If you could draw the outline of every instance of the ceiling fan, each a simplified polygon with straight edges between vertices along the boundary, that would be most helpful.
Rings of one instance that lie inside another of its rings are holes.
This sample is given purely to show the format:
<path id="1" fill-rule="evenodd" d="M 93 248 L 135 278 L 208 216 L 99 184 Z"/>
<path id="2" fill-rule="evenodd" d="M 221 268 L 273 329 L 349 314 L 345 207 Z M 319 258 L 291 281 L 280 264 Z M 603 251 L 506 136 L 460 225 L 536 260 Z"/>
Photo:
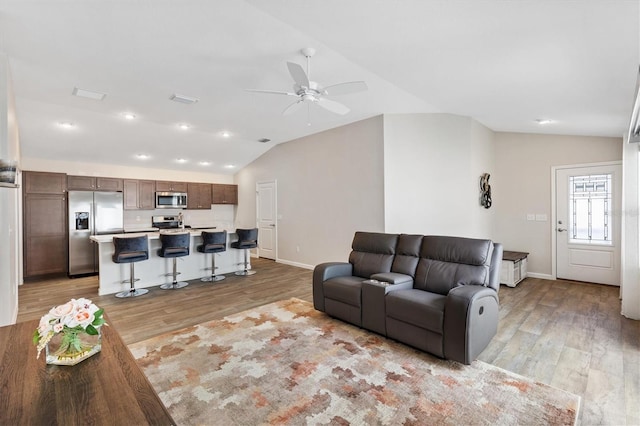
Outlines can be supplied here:
<path id="1" fill-rule="evenodd" d="M 301 53 L 306 57 L 307 63 L 307 68 L 306 73 L 301 65 L 291 62 L 287 62 L 287 66 L 290 74 L 294 81 L 293 92 L 276 91 L 270 90 L 248 89 L 251 92 L 282 95 L 297 97 L 296 101 L 285 108 L 282 113 L 284 115 L 289 115 L 300 109 L 305 103 L 308 105 L 315 104 L 331 112 L 342 115 L 349 113 L 350 109 L 341 103 L 327 98 L 327 96 L 341 95 L 355 93 L 367 90 L 367 84 L 363 81 L 356 81 L 340 83 L 324 87 L 320 86 L 317 82 L 310 80 L 310 60 L 314 55 L 316 51 L 312 48 L 302 48 Z"/>

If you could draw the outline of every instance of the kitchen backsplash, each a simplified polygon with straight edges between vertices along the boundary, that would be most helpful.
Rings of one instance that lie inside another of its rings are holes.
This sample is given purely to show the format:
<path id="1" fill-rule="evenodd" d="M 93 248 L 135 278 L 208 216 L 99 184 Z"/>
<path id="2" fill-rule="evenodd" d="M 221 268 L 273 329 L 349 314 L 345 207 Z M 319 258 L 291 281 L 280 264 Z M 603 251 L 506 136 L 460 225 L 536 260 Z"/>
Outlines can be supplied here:
<path id="1" fill-rule="evenodd" d="M 145 210 L 125 210 L 123 215 L 125 231 L 147 228 L 151 228 L 152 216 L 166 216 L 177 215 L 182 211 L 184 218 L 184 224 L 197 228 L 214 226 L 221 229 L 234 230 L 235 214 L 235 206 L 231 205 L 212 205 L 211 210 L 193 210 L 167 209 Z"/>

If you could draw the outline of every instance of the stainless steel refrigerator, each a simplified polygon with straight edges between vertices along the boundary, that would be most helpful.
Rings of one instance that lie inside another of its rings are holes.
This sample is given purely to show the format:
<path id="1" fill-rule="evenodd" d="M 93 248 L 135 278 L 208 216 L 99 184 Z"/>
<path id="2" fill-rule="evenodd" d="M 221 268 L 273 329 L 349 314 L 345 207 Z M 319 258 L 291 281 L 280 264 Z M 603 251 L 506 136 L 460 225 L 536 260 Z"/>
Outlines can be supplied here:
<path id="1" fill-rule="evenodd" d="M 116 192 L 68 191 L 69 244 L 69 275 L 72 276 L 98 273 L 98 245 L 88 239 L 94 235 L 123 233 L 123 192 Z"/>

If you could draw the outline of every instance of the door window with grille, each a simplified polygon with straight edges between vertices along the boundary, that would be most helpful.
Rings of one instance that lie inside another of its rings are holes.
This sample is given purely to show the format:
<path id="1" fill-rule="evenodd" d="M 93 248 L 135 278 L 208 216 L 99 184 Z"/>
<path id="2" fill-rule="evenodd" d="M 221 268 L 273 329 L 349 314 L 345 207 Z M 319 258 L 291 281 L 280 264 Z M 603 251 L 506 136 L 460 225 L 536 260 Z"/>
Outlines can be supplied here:
<path id="1" fill-rule="evenodd" d="M 600 174 L 596 175 L 569 176 L 569 242 L 580 244 L 612 245 L 612 237 L 611 233 L 612 225 L 612 174 Z"/>

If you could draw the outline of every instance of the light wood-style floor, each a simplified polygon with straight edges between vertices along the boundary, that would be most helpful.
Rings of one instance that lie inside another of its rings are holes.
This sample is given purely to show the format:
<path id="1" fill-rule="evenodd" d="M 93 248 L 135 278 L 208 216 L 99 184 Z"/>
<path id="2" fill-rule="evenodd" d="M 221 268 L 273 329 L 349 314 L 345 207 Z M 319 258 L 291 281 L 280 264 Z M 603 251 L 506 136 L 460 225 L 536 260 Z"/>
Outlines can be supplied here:
<path id="1" fill-rule="evenodd" d="M 528 278 L 515 288 L 502 286 L 500 292 L 500 322 L 498 334 L 478 359 L 581 396 L 582 402 L 580 417 L 581 425 L 640 425 L 640 321 L 633 321 L 620 316 L 619 288 L 566 281 L 552 281 Z M 72 298 L 87 297 L 106 310 L 111 326 L 116 328 L 127 344 L 276 301 L 293 297 L 312 301 L 311 271 L 260 259 L 252 259 L 252 265 L 258 273 L 249 277 L 227 275 L 227 279 L 214 284 L 191 281 L 188 287 L 175 291 L 165 291 L 153 287 L 148 295 L 132 299 L 117 299 L 113 295 L 97 296 L 97 277 L 71 279 L 61 278 L 29 283 L 20 287 L 18 321 L 40 318 L 51 307 L 65 302 Z"/>

